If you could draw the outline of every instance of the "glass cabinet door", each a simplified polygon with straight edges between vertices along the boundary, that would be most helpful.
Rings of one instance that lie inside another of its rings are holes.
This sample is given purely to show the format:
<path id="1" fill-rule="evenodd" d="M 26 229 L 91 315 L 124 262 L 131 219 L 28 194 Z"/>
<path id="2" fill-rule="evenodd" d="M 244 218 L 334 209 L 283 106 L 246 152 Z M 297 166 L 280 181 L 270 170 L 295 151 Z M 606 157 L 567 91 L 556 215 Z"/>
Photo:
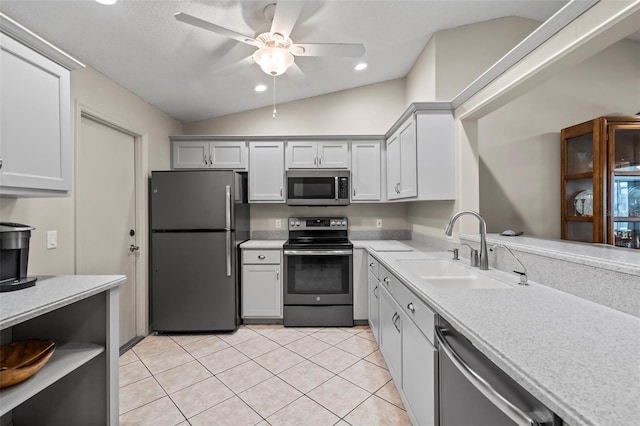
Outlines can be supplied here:
<path id="1" fill-rule="evenodd" d="M 640 122 L 638 123 L 622 123 L 610 124 L 608 130 L 609 148 L 610 190 L 609 205 L 611 209 L 611 218 L 608 235 L 608 243 L 623 247 L 640 249 Z"/>

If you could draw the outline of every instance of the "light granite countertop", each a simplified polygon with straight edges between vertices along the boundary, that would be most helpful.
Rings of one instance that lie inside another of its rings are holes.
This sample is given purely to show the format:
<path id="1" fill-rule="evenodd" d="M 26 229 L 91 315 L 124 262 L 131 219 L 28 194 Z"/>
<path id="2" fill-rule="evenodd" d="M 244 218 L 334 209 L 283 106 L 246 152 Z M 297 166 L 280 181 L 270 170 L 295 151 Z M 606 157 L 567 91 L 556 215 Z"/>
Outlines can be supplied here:
<path id="1" fill-rule="evenodd" d="M 498 270 L 482 271 L 474 268 L 474 273 L 486 275 L 511 285 L 502 289 L 450 289 L 426 284 L 416 285 L 421 279 L 407 271 L 398 260 L 416 258 L 440 258 L 451 259 L 451 252 L 423 252 L 417 248 L 429 249 L 407 241 L 400 243 L 415 248 L 413 252 L 394 251 L 390 252 L 376 251 L 371 248 L 373 242 L 360 241 L 357 247 L 365 248 L 387 268 L 406 284 L 408 288 L 447 320 L 498 366 L 571 425 L 636 425 L 640 416 L 640 319 L 635 317 L 533 282 L 528 286 L 517 286 L 517 277 Z M 465 260 L 456 263 L 469 268 Z"/>
<path id="2" fill-rule="evenodd" d="M 239 245 L 241 249 L 255 249 L 253 250 L 262 249 L 282 249 L 285 240 L 249 240 Z"/>
<path id="3" fill-rule="evenodd" d="M 0 298 L 0 329 L 4 329 L 15 325 L 75 302 L 105 291 L 120 285 L 126 281 L 126 276 L 120 275 L 71 275 L 67 276 L 39 276 L 35 286 L 17 291 L 1 293 Z"/>

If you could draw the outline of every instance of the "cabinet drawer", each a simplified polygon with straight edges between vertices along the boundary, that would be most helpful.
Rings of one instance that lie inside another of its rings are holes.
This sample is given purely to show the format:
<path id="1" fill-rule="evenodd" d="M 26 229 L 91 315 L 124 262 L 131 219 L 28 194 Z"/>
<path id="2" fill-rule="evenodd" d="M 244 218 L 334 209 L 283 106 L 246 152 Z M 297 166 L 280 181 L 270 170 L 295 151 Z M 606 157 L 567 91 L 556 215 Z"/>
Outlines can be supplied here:
<path id="1" fill-rule="evenodd" d="M 407 317 L 412 320 L 432 344 L 435 344 L 434 339 L 435 313 L 403 284 L 393 277 L 390 292 L 399 304 Z"/>
<path id="2" fill-rule="evenodd" d="M 372 272 L 374 276 L 379 277 L 379 264 L 377 260 L 372 256 L 368 254 L 367 264 L 369 271 L 371 271 Z"/>
<path id="3" fill-rule="evenodd" d="M 243 250 L 243 264 L 280 264 L 281 260 L 281 254 L 280 250 Z"/>

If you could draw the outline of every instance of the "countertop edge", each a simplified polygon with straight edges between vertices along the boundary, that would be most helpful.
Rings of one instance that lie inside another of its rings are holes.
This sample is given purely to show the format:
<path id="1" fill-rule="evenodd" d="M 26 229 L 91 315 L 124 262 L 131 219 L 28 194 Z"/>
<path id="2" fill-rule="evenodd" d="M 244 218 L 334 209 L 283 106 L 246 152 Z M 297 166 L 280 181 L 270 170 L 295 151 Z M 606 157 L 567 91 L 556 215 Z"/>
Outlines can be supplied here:
<path id="1" fill-rule="evenodd" d="M 82 300 L 97 294 L 111 289 L 118 286 L 127 280 L 126 276 L 122 275 L 105 275 L 104 278 L 109 280 L 82 291 L 70 294 L 63 298 L 46 304 L 42 304 L 33 308 L 10 317 L 4 318 L 0 322 L 0 330 L 5 329 L 29 320 L 36 317 L 50 312 L 73 303 L 77 301 Z M 65 276 L 54 276 L 50 277 L 44 277 L 44 280 L 53 278 L 64 279 Z M 95 279 L 97 276 L 87 276 Z M 82 277 L 73 275 L 72 277 Z"/>

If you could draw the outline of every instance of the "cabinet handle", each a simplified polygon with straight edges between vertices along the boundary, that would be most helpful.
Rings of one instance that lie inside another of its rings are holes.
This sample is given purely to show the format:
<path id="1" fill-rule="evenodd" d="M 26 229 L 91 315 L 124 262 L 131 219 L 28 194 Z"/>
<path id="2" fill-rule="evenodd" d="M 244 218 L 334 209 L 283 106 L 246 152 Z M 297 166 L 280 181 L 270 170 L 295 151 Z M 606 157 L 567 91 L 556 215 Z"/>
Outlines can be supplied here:
<path id="1" fill-rule="evenodd" d="M 356 189 L 354 185 L 353 191 L 353 195 L 355 198 L 356 194 Z"/>
<path id="2" fill-rule="evenodd" d="M 373 293 L 377 300 L 378 298 L 378 286 L 376 285 L 373 290 Z"/>
<path id="3" fill-rule="evenodd" d="M 280 195 L 282 198 L 283 194 L 283 189 L 284 188 L 280 187 Z"/>
<path id="4" fill-rule="evenodd" d="M 409 303 L 407 306 L 407 309 L 411 311 L 413 313 L 415 313 L 415 308 L 413 303 Z"/>
<path id="5" fill-rule="evenodd" d="M 317 156 L 314 155 L 313 159 L 314 161 L 314 165 L 317 165 Z"/>
<path id="6" fill-rule="evenodd" d="M 400 188 L 399 190 L 400 184 L 401 183 L 397 183 L 395 187 L 395 190 L 397 194 L 400 194 Z"/>
<path id="7" fill-rule="evenodd" d="M 373 262 L 369 264 L 369 267 L 373 268 L 374 267 L 374 263 Z"/>
<path id="8" fill-rule="evenodd" d="M 263 260 L 266 258 L 264 255 L 260 255 L 259 254 L 258 259 Z"/>
<path id="9" fill-rule="evenodd" d="M 318 159 L 318 164 L 321 165 L 322 165 L 322 156 L 319 156 Z"/>
<path id="10" fill-rule="evenodd" d="M 213 163 L 212 159 L 212 155 L 210 153 L 209 158 L 209 165 L 212 165 Z"/>
<path id="11" fill-rule="evenodd" d="M 392 320 L 394 326 L 399 333 L 400 331 L 400 330 L 397 324 L 397 322 L 400 318 L 396 311 Z"/>
<path id="12" fill-rule="evenodd" d="M 2 169 L 3 163 L 3 161 L 1 157 L 0 159 L 0 169 Z"/>
<path id="13" fill-rule="evenodd" d="M 205 166 L 208 165 L 207 155 L 205 153 L 203 160 Z"/>
<path id="14" fill-rule="evenodd" d="M 276 280 L 279 281 L 279 270 L 276 270 Z"/>
<path id="15" fill-rule="evenodd" d="M 390 278 L 386 277 L 383 279 L 383 282 L 385 282 L 385 284 L 389 285 L 390 280 L 388 279 Z"/>

